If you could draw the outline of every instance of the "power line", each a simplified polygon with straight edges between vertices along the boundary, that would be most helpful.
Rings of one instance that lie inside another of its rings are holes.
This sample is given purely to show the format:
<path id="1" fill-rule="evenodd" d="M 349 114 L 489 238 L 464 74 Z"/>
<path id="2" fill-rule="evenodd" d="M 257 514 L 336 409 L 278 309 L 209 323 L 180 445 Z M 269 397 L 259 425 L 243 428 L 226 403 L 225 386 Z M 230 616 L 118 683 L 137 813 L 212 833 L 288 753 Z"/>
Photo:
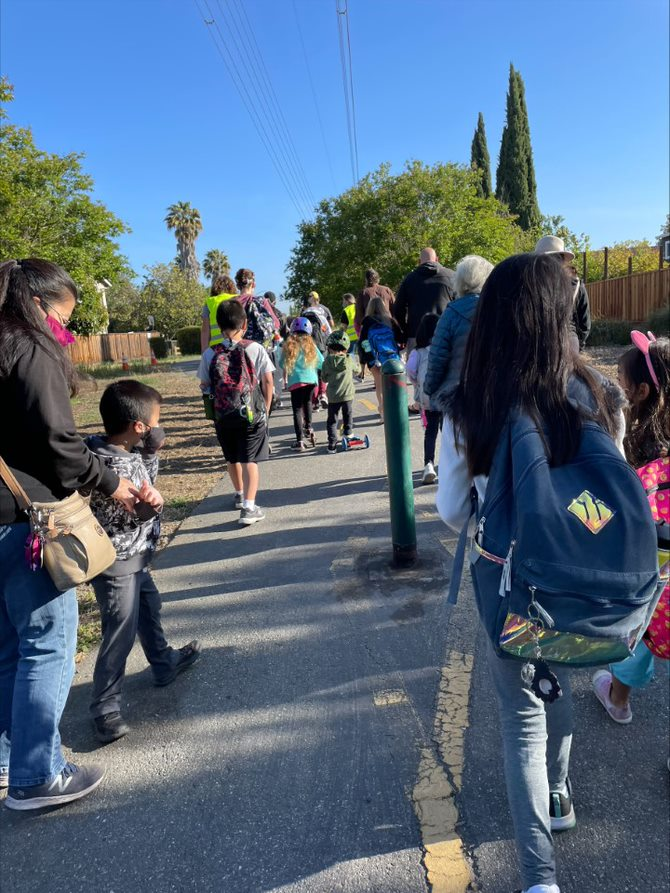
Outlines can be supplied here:
<path id="1" fill-rule="evenodd" d="M 294 187 L 308 207 L 316 204 L 282 112 L 281 107 L 251 25 L 244 9 L 235 1 L 223 0 L 228 13 L 227 18 L 220 1 L 216 0 L 223 19 L 234 29 L 236 42 L 239 50 L 246 54 L 245 71 L 248 75 L 247 86 L 253 93 L 259 107 L 273 130 L 276 145 L 292 178 Z"/>
<path id="2" fill-rule="evenodd" d="M 342 77 L 344 94 L 351 167 L 354 185 L 358 182 L 359 176 L 358 157 L 357 134 L 355 119 L 355 106 L 350 38 L 347 0 L 335 0 L 336 8 Z"/>
<path id="3" fill-rule="evenodd" d="M 219 55 L 263 145 L 282 183 L 298 214 L 302 219 L 306 219 L 309 215 L 302 206 L 302 201 L 291 181 L 290 173 L 275 151 L 271 137 L 268 133 L 265 124 L 254 103 L 244 82 L 235 69 L 229 62 L 224 49 L 227 49 L 225 39 L 211 9 L 208 0 L 202 0 L 209 16 L 204 15 L 199 0 L 193 0 L 199 15 L 205 24 Z"/>
<path id="4" fill-rule="evenodd" d="M 306 50 L 305 42 L 300 24 L 296 0 L 293 0 L 293 7 L 296 24 L 311 90 L 314 105 L 321 136 L 334 190 L 337 188 L 335 177 L 330 154 L 320 113 L 318 101 Z"/>

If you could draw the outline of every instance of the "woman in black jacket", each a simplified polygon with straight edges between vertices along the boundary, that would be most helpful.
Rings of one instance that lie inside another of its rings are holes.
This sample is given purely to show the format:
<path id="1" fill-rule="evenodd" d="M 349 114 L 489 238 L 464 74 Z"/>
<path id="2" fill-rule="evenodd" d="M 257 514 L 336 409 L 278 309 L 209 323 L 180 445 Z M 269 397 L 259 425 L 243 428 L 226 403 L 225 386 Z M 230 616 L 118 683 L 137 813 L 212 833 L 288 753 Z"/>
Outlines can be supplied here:
<path id="1" fill-rule="evenodd" d="M 44 568 L 32 572 L 26 559 L 25 546 L 30 526 L 4 482 L 0 482 L 0 733 L 0 786 L 10 788 L 5 803 L 9 808 L 25 810 L 69 802 L 87 794 L 101 782 L 104 772 L 98 767 L 80 767 L 66 762 L 60 746 L 59 723 L 73 677 L 77 622 L 76 590 L 58 591 Z M 77 433 L 69 401 L 76 390 L 76 375 L 64 348 L 73 338 L 66 327 L 77 300 L 77 287 L 65 271 L 53 263 L 37 259 L 7 261 L 0 265 L 0 406 L 2 410 L 0 453 L 32 500 L 43 502 L 61 500 L 75 491 L 97 489 L 133 510 L 136 495 L 130 482 L 111 472 L 99 457 L 90 452 Z"/>

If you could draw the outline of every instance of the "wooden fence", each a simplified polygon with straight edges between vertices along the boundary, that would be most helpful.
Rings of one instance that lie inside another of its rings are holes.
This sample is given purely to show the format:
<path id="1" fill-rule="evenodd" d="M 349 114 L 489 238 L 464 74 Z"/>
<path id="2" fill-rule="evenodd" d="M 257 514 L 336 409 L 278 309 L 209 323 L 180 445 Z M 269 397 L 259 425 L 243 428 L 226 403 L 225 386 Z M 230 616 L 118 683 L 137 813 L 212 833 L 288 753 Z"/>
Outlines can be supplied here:
<path id="1" fill-rule="evenodd" d="M 644 321 L 653 310 L 667 305 L 670 300 L 670 267 L 658 270 L 617 278 L 586 283 L 592 316 L 596 318 L 619 320 Z"/>
<path id="2" fill-rule="evenodd" d="M 78 336 L 76 342 L 68 347 L 72 362 L 76 364 L 95 364 L 107 361 L 120 362 L 124 356 L 129 360 L 150 359 L 151 349 L 146 333 L 124 333 L 90 336 Z"/>

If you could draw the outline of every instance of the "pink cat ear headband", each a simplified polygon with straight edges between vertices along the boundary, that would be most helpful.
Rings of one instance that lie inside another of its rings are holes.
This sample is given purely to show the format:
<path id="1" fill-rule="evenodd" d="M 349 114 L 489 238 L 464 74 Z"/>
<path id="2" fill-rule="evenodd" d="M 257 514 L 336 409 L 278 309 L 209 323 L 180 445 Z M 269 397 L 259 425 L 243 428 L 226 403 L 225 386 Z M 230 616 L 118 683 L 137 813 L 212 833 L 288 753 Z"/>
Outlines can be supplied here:
<path id="1" fill-rule="evenodd" d="M 631 340 L 634 346 L 638 348 L 644 355 L 651 378 L 657 390 L 660 391 L 660 387 L 659 382 L 651 361 L 649 350 L 650 344 L 656 341 L 656 337 L 652 332 L 648 332 L 646 336 L 640 331 L 634 329 L 631 333 Z"/>

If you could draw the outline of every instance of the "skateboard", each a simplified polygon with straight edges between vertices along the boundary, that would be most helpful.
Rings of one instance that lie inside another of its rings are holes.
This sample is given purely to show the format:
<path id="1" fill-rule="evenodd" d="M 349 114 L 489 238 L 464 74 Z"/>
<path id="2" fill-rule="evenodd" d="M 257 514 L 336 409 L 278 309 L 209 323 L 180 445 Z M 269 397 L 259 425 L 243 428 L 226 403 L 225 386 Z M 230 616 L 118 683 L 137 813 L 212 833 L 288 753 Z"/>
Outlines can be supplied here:
<path id="1" fill-rule="evenodd" d="M 368 435 L 358 436 L 360 435 L 353 435 L 349 436 L 343 436 L 341 442 L 341 451 L 347 451 L 355 449 L 366 449 L 370 447 L 370 440 Z"/>

